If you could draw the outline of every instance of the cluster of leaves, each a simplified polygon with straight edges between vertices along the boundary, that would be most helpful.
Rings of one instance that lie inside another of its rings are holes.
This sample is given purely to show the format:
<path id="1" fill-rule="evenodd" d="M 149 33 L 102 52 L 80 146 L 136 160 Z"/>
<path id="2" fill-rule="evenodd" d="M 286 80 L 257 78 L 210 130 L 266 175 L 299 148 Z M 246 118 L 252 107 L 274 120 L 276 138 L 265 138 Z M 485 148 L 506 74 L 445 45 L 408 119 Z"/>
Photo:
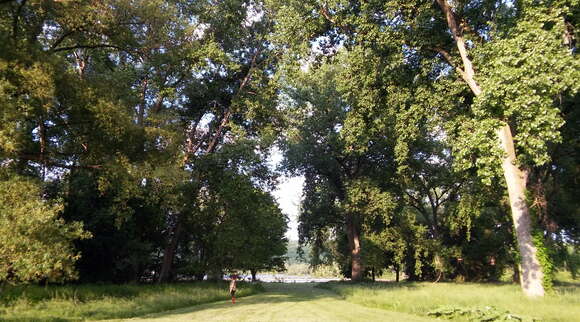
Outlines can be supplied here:
<path id="1" fill-rule="evenodd" d="M 444 306 L 435 309 L 427 313 L 427 315 L 446 319 L 455 319 L 459 318 L 468 320 L 469 321 L 489 322 L 496 321 L 539 321 L 538 319 L 532 318 L 510 313 L 509 311 L 503 311 L 491 306 L 471 308 Z"/>
<path id="2" fill-rule="evenodd" d="M 90 238 L 91 234 L 83 230 L 82 223 L 78 222 L 66 222 L 62 219 L 61 214 L 63 208 L 62 201 L 47 201 L 43 199 L 42 193 L 39 182 L 30 178 L 16 177 L 4 178 L 0 183 L 0 252 L 0 281 L 15 283 L 32 281 L 37 282 L 43 281 L 58 282 L 79 278 L 74 266 L 81 255 L 74 249 L 73 240 Z"/>

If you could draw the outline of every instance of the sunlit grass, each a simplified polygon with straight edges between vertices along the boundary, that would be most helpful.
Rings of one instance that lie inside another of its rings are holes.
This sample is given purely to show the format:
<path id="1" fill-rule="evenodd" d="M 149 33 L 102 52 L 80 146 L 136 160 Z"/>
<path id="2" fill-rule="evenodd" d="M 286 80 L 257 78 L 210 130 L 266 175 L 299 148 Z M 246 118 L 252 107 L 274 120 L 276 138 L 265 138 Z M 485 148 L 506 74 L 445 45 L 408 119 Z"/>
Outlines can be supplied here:
<path id="1" fill-rule="evenodd" d="M 425 316 L 431 311 L 440 307 L 447 306 L 466 309 L 484 308 L 491 305 L 501 311 L 505 311 L 525 317 L 541 319 L 543 321 L 580 321 L 580 285 L 572 283 L 567 283 L 556 286 L 553 292 L 540 299 L 531 299 L 524 296 L 519 286 L 514 284 L 438 283 L 413 283 L 409 282 L 395 283 L 369 283 L 353 284 L 336 282 L 321 284 L 320 287 L 331 290 L 341 295 L 348 301 L 370 307 Z"/>
<path id="2" fill-rule="evenodd" d="M 9 288 L 0 293 L 0 320 L 37 321 L 61 321 L 92 320 L 120 318 L 127 318 L 184 307 L 228 299 L 228 283 L 196 282 L 198 283 L 183 283 L 163 285 L 78 285 L 42 287 L 38 286 L 23 286 Z M 236 296 L 243 297 L 263 291 L 262 286 L 258 284 L 240 283 Z"/>

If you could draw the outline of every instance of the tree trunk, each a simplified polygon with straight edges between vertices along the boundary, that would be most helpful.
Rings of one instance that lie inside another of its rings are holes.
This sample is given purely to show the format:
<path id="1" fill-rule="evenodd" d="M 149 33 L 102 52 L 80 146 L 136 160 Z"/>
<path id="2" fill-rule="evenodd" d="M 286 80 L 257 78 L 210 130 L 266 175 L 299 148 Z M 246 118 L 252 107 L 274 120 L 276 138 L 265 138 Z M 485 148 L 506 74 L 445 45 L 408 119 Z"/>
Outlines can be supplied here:
<path id="1" fill-rule="evenodd" d="M 171 234 L 168 237 L 168 242 L 165 248 L 163 257 L 163 261 L 159 276 L 158 283 L 162 283 L 168 281 L 171 274 L 173 261 L 182 228 L 182 223 L 178 214 L 177 222 L 174 227 Z"/>
<path id="2" fill-rule="evenodd" d="M 396 282 L 398 283 L 400 279 L 400 269 L 399 265 L 396 265 L 395 268 L 396 278 Z"/>
<path id="3" fill-rule="evenodd" d="M 531 223 L 530 216 L 525 194 L 526 190 L 527 173 L 519 168 L 516 164 L 516 158 L 512 134 L 509 125 L 506 124 L 498 130 L 498 135 L 501 141 L 501 145 L 505 155 L 502 164 L 503 171 L 507 186 L 512 216 L 516 234 L 518 246 L 521 258 L 521 285 L 524 292 L 527 296 L 544 296 L 544 289 L 542 284 L 543 276 L 542 268 L 537 258 L 537 250 L 533 242 L 531 232 Z"/>
<path id="4" fill-rule="evenodd" d="M 257 270 L 253 269 L 254 270 L 250 270 L 252 278 L 252 282 L 256 282 L 257 280 L 256 278 Z"/>
<path id="5" fill-rule="evenodd" d="M 501 145 L 505 155 L 502 166 L 507 185 L 512 215 L 514 223 L 519 251 L 521 258 L 521 285 L 524 292 L 527 296 L 544 296 L 544 291 L 542 283 L 543 275 L 542 268 L 537 258 L 537 250 L 533 243 L 531 235 L 531 222 L 525 194 L 527 174 L 516 165 L 516 157 L 513 138 L 509 125 L 505 125 L 496 130 L 501 141 Z M 461 57 L 463 68 L 455 68 L 470 88 L 475 96 L 481 95 L 482 90 L 475 79 L 475 72 L 467 51 L 466 43 L 463 37 L 463 27 L 458 24 L 458 20 L 447 0 L 436 0 L 445 16 L 449 28 Z"/>
<path id="6" fill-rule="evenodd" d="M 347 229 L 347 236 L 349 240 L 349 244 L 351 249 L 351 281 L 361 281 L 363 278 L 363 266 L 361 254 L 361 249 L 360 234 L 357 223 L 353 215 L 347 215 L 346 221 Z"/>
<path id="7" fill-rule="evenodd" d="M 376 281 L 375 276 L 375 269 L 373 266 L 371 270 L 372 276 L 372 281 L 374 282 Z"/>
<path id="8" fill-rule="evenodd" d="M 522 284 L 521 280 L 519 263 L 514 263 L 513 268 L 513 273 L 512 280 L 515 284 L 516 283 Z"/>

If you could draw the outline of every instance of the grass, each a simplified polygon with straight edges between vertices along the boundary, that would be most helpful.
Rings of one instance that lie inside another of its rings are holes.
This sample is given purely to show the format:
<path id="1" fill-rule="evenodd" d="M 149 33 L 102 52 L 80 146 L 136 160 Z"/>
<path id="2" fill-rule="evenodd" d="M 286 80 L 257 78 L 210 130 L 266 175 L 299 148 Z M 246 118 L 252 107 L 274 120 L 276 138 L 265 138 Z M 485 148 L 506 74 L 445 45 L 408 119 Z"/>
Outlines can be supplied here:
<path id="1" fill-rule="evenodd" d="M 224 282 L 195 282 L 160 285 L 96 285 L 92 284 L 57 286 L 27 286 L 9 287 L 0 294 L 0 321 L 70 321 L 127 318 L 228 299 L 228 284 Z M 263 287 L 259 284 L 242 283 L 238 284 L 237 297 L 243 297 L 263 291 Z"/>
<path id="2" fill-rule="evenodd" d="M 402 312 L 426 317 L 428 312 L 445 307 L 459 308 L 463 310 L 484 309 L 490 306 L 494 307 L 499 311 L 506 311 L 527 318 L 533 318 L 545 321 L 580 321 L 580 284 L 567 282 L 557 284 L 553 292 L 541 299 L 530 299 L 523 295 L 519 285 L 509 284 L 443 283 L 419 283 L 407 282 L 367 283 L 353 284 L 338 282 L 319 284 L 319 287 L 336 292 L 349 302 L 360 304 L 369 307 L 378 308 L 390 311 Z"/>
<path id="3" fill-rule="evenodd" d="M 393 321 L 420 322 L 433 320 L 398 312 L 390 312 L 366 307 L 347 302 L 335 293 L 314 287 L 313 283 L 264 283 L 265 292 L 257 295 L 241 299 L 234 305 L 224 301 L 144 316 L 139 321 L 163 322 L 168 321 L 174 322 L 185 321 L 264 321 L 287 322 L 325 321 L 340 322 L 379 321 Z"/>

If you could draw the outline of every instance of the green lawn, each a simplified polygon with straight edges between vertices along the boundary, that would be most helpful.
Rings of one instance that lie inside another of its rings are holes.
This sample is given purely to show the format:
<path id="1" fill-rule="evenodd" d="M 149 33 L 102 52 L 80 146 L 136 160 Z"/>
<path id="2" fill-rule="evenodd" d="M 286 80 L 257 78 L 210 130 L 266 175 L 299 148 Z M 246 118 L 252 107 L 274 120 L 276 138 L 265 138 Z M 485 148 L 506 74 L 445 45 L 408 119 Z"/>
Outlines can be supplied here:
<path id="1" fill-rule="evenodd" d="M 227 283 L 196 282 L 161 285 L 85 285 L 52 286 L 45 287 L 37 286 L 29 286 L 9 287 L 0 294 L 0 321 L 67 321 L 127 318 L 223 300 L 229 298 Z M 264 289 L 260 284 L 239 283 L 239 288 L 237 296 L 242 297 L 260 292 Z"/>
<path id="2" fill-rule="evenodd" d="M 580 285 L 568 282 L 556 286 L 554 292 L 541 299 L 531 299 L 524 296 L 519 286 L 514 284 L 430 283 L 394 282 L 353 284 L 338 282 L 320 284 L 319 287 L 335 292 L 343 297 L 346 301 L 370 307 L 422 316 L 426 317 L 428 313 L 436 310 L 448 312 L 454 310 L 465 312 L 471 310 L 475 310 L 495 312 L 508 312 L 529 320 L 533 318 L 545 321 L 580 321 Z M 468 320 L 465 316 L 460 319 Z"/>
<path id="3" fill-rule="evenodd" d="M 233 304 L 228 301 L 223 301 L 149 315 L 135 319 L 135 321 L 168 322 L 193 321 L 218 322 L 327 322 L 394 321 L 417 322 L 426 322 L 434 320 L 399 312 L 392 312 L 367 307 L 348 302 L 333 292 L 319 288 L 315 288 L 312 283 L 265 283 L 266 292 L 244 298 Z"/>
<path id="4" fill-rule="evenodd" d="M 580 285 L 572 280 L 557 284 L 554 292 L 541 299 L 529 299 L 523 295 L 518 285 L 506 284 L 382 282 L 353 284 L 345 282 L 322 283 L 315 287 L 312 283 L 300 284 L 265 283 L 265 285 L 241 283 L 239 290 L 240 299 L 235 305 L 228 301 L 227 283 L 184 283 L 164 285 L 92 285 L 39 287 L 35 286 L 10 288 L 0 294 L 0 320 L 15 321 L 61 321 L 135 318 L 156 321 L 370 321 L 429 321 L 437 318 L 427 314 L 436 310 L 443 312 L 484 312 L 487 316 L 508 312 L 530 321 L 534 318 L 544 321 L 580 321 Z M 474 316 L 456 315 L 457 321 L 468 320 Z"/>

